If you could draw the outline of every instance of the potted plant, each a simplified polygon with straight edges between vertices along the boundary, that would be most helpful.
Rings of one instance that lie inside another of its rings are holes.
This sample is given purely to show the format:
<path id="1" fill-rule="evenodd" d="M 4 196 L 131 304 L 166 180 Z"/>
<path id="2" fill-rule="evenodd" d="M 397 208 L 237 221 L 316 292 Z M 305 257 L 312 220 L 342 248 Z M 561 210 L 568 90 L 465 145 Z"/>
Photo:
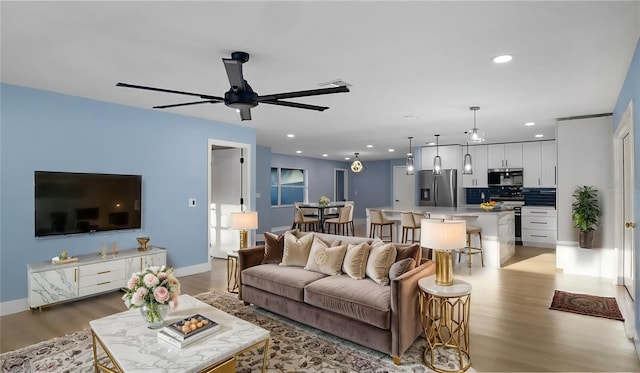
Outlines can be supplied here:
<path id="1" fill-rule="evenodd" d="M 580 248 L 592 248 L 593 240 L 593 232 L 599 223 L 600 212 L 598 198 L 598 191 L 592 187 L 587 185 L 579 187 L 573 194 L 574 200 L 572 204 L 572 218 L 575 228 L 579 229 L 580 233 L 579 240 Z"/>

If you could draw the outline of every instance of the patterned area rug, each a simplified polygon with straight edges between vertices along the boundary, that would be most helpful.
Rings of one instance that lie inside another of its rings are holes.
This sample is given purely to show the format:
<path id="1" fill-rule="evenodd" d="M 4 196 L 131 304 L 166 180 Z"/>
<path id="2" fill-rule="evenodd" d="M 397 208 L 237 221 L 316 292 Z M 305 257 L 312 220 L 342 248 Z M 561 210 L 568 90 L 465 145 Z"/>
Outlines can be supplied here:
<path id="1" fill-rule="evenodd" d="M 624 321 L 624 319 L 621 313 L 614 297 L 605 297 L 574 293 L 555 290 L 554 296 L 551 304 L 550 309 L 575 313 Z"/>
<path id="2" fill-rule="evenodd" d="M 220 309 L 271 331 L 271 340 L 269 350 L 268 372 L 432 372 L 422 362 L 425 340 L 420 338 L 404 353 L 400 366 L 395 366 L 390 356 L 378 352 L 306 326 L 253 306 L 246 306 L 233 295 L 217 292 L 198 294 L 197 298 Z M 76 333 L 42 342 L 25 348 L 0 355 L 1 372 L 93 372 L 93 356 L 90 330 L 86 329 Z M 238 357 L 237 364 L 237 372 L 246 372 L 259 371 L 262 363 L 262 349 L 254 349 Z M 449 363 L 445 357 L 441 356 L 441 364 L 445 366 Z M 102 352 L 101 359 L 107 359 Z"/>

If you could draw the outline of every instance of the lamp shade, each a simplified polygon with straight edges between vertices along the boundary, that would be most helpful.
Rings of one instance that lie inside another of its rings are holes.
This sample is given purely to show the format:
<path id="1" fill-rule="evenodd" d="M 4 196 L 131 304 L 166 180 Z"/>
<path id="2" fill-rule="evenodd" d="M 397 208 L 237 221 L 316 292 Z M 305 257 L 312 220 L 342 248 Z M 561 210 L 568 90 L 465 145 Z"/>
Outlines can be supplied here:
<path id="1" fill-rule="evenodd" d="M 230 213 L 230 228 L 233 229 L 243 230 L 250 229 L 258 229 L 258 217 L 257 212 L 253 211 L 248 211 L 246 212 L 234 212 Z"/>
<path id="2" fill-rule="evenodd" d="M 422 219 L 421 226 L 420 243 L 422 247 L 429 248 L 435 250 L 454 250 L 464 248 L 466 245 L 466 221 L 462 220 L 444 220 Z"/>

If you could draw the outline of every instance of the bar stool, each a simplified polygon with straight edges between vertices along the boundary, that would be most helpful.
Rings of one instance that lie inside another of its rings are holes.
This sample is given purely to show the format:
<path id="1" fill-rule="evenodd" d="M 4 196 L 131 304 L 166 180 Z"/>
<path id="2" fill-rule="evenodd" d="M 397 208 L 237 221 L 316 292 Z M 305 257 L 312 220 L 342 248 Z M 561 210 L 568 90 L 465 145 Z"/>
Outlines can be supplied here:
<path id="1" fill-rule="evenodd" d="M 297 228 L 301 230 L 305 230 L 307 231 L 310 229 L 316 232 L 316 227 L 319 221 L 317 218 L 314 218 L 305 216 L 301 208 L 297 207 L 294 207 L 294 211 L 295 211 L 293 228 Z"/>
<path id="2" fill-rule="evenodd" d="M 394 221 L 386 220 L 383 215 L 381 210 L 369 210 L 370 218 L 370 238 L 374 238 L 375 228 L 378 227 L 379 231 L 378 237 L 384 241 L 383 237 L 391 237 L 389 242 L 393 242 L 393 237 Z M 389 230 L 390 234 L 389 236 L 383 236 L 383 226 L 389 226 Z"/>
<path id="3" fill-rule="evenodd" d="M 472 255 L 476 254 L 480 254 L 481 259 L 482 267 L 484 267 L 483 251 L 482 244 L 482 229 L 479 227 L 467 224 L 466 227 L 467 243 L 467 247 L 463 248 L 458 251 L 458 261 L 460 262 L 462 253 L 469 256 L 469 261 L 468 265 L 470 269 L 472 265 Z M 477 235 L 479 244 L 479 247 L 471 247 L 471 235 Z"/>
<path id="4" fill-rule="evenodd" d="M 416 235 L 415 230 L 420 228 L 420 223 L 418 220 L 417 224 L 413 212 L 401 212 L 401 220 L 402 234 L 401 243 L 408 243 L 408 237 L 410 231 L 411 233 L 411 243 L 416 243 Z"/>

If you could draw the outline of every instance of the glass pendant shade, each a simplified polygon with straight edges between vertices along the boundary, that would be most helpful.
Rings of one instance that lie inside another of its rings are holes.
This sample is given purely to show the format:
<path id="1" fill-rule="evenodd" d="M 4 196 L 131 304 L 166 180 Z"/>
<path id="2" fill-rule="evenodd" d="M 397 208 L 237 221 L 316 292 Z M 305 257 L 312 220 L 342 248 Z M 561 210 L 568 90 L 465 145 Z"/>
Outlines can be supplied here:
<path id="1" fill-rule="evenodd" d="M 469 109 L 472 110 L 474 114 L 474 126 L 472 130 L 467 131 L 468 139 L 467 141 L 471 143 L 480 143 L 484 141 L 484 133 L 476 127 L 476 112 L 481 108 L 477 106 L 473 106 Z"/>
<path id="2" fill-rule="evenodd" d="M 406 164 L 406 174 L 409 175 L 413 175 L 415 170 L 414 165 L 414 157 L 412 153 L 411 145 L 411 141 L 412 137 L 408 137 L 409 141 L 409 152 L 407 153 Z"/>
<path id="3" fill-rule="evenodd" d="M 441 175 L 442 173 L 442 165 L 441 158 L 439 155 L 438 151 L 439 145 L 439 140 L 438 142 L 439 135 L 435 135 L 436 137 L 436 156 L 434 157 L 433 168 L 433 175 Z"/>
<path id="4" fill-rule="evenodd" d="M 463 165 L 463 174 L 465 174 L 469 175 L 473 174 L 472 159 L 468 149 L 468 142 L 467 144 L 467 151 L 465 155 L 464 154 Z"/>

